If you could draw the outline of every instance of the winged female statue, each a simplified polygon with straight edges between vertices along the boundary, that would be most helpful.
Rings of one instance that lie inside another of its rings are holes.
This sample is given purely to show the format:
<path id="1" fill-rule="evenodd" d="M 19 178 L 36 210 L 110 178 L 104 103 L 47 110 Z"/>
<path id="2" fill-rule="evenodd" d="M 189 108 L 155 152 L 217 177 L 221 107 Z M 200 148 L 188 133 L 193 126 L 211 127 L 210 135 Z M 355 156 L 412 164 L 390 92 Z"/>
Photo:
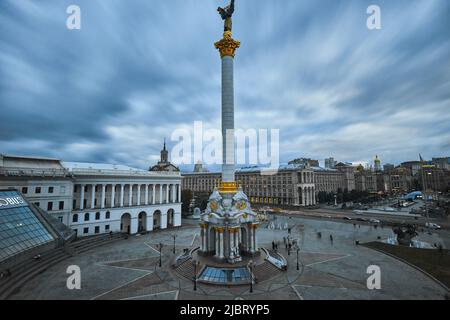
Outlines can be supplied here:
<path id="1" fill-rule="evenodd" d="M 225 21 L 224 26 L 224 31 L 230 31 L 231 33 L 232 27 L 232 19 L 231 19 L 234 12 L 234 0 L 231 0 L 231 1 L 230 5 L 229 5 L 224 8 L 218 7 L 217 11 L 218 11 L 221 16 L 221 18 Z"/>

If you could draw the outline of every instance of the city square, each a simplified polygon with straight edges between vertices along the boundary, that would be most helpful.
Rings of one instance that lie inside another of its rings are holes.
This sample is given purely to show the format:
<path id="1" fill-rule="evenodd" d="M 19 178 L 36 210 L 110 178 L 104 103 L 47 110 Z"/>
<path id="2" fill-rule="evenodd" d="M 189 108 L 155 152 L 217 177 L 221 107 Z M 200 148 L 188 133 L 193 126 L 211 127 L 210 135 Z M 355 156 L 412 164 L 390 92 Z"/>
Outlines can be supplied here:
<path id="1" fill-rule="evenodd" d="M 420 4 L 420 10 L 395 4 L 335 2 L 328 11 L 322 2 L 299 3 L 287 0 L 285 6 L 270 0 L 184 1 L 147 3 L 136 0 L 127 5 L 99 0 L 60 5 L 30 3 L 5 2 L 0 8 L 0 26 L 9 31 L 0 35 L 0 87 L 1 123 L 0 130 L 0 300 L 154 300 L 198 302 L 178 310 L 180 315 L 214 314 L 212 310 L 200 308 L 209 301 L 254 301 L 243 305 L 247 314 L 256 315 L 271 309 L 257 301 L 338 300 L 450 300 L 450 178 L 448 94 L 448 56 L 450 45 L 445 41 L 448 3 Z M 30 31 L 44 20 L 42 39 L 35 38 Z M 414 13 L 422 16 L 408 29 L 403 27 Z"/>
<path id="2" fill-rule="evenodd" d="M 426 275 L 412 267 L 391 257 L 365 247 L 355 245 L 355 239 L 359 239 L 361 243 L 376 240 L 378 235 L 386 239 L 393 233 L 389 228 L 375 229 L 371 226 L 363 225 L 355 228 L 352 223 L 316 221 L 295 217 L 280 216 L 275 220 L 283 226 L 286 222 L 292 227 L 291 236 L 300 239 L 300 251 L 299 256 L 300 270 L 296 270 L 296 253 L 294 249 L 289 256 L 283 244 L 283 238 L 288 236 L 288 230 L 271 230 L 266 227 L 259 231 L 260 243 L 269 248 L 272 241 L 278 242 L 282 253 L 289 260 L 289 268 L 268 280 L 254 283 L 253 293 L 249 292 L 249 285 L 227 287 L 198 283 L 196 292 L 192 280 L 175 272 L 171 265 L 174 259 L 172 235 L 176 232 L 176 254 L 187 248 L 199 246 L 199 229 L 192 221 L 183 222 L 183 227 L 174 231 L 160 231 L 144 235 L 131 237 L 70 258 L 39 275 L 11 296 L 10 299 L 91 299 L 95 300 L 110 299 L 159 299 L 170 300 L 179 299 L 186 300 L 223 299 L 265 300 L 276 299 L 288 300 L 331 299 L 445 299 L 446 290 Z M 382 271 L 381 290 L 369 290 L 366 283 L 368 276 L 367 269 L 368 265 L 379 265 Z M 68 276 L 66 272 L 68 265 L 79 265 L 81 272 L 81 290 L 68 290 L 66 286 Z M 448 245 L 450 238 L 447 232 L 423 238 L 429 241 L 445 241 Z M 162 258 L 162 268 L 159 267 L 159 243 L 163 243 Z M 322 232 L 322 239 L 317 239 L 317 232 Z M 329 234 L 333 235 L 333 242 L 329 240 Z"/>

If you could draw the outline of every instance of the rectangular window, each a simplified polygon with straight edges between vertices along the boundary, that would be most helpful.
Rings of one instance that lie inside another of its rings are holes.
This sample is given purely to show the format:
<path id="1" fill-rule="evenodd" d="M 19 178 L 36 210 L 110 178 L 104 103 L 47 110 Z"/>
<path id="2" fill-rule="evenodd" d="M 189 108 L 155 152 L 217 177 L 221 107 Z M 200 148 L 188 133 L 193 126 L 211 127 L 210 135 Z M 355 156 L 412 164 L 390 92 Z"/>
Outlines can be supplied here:
<path id="1" fill-rule="evenodd" d="M 48 189 L 48 193 L 51 194 L 54 192 L 54 187 L 49 187 Z"/>
<path id="2" fill-rule="evenodd" d="M 28 192 L 28 188 L 26 187 L 22 187 L 22 192 L 23 194 L 27 194 Z"/>
<path id="3" fill-rule="evenodd" d="M 109 231 L 110 229 L 110 225 L 105 225 L 105 231 Z"/>
<path id="4" fill-rule="evenodd" d="M 35 189 L 35 193 L 38 194 L 42 193 L 41 192 L 41 187 L 36 187 Z"/>
<path id="5" fill-rule="evenodd" d="M 76 201 L 74 198 L 73 203 L 73 209 L 77 208 L 76 207 Z"/>
<path id="6" fill-rule="evenodd" d="M 59 210 L 64 210 L 64 201 L 59 201 Z"/>
<path id="7" fill-rule="evenodd" d="M 95 226 L 95 232 L 97 235 L 100 231 L 100 227 L 99 226 Z"/>
<path id="8" fill-rule="evenodd" d="M 78 192 L 77 191 L 77 186 L 74 186 L 74 193 Z"/>
<path id="9" fill-rule="evenodd" d="M 83 232 L 84 234 L 88 234 L 89 233 L 89 229 L 90 228 L 87 227 L 83 228 Z"/>
<path id="10" fill-rule="evenodd" d="M 48 202 L 47 209 L 47 211 L 49 211 L 53 210 L 53 202 Z"/>
<path id="11" fill-rule="evenodd" d="M 35 206 L 40 207 L 40 202 L 34 202 L 34 204 Z"/>
<path id="12" fill-rule="evenodd" d="M 63 217 L 59 216 L 61 217 L 58 217 L 59 221 L 62 222 L 63 222 Z"/>

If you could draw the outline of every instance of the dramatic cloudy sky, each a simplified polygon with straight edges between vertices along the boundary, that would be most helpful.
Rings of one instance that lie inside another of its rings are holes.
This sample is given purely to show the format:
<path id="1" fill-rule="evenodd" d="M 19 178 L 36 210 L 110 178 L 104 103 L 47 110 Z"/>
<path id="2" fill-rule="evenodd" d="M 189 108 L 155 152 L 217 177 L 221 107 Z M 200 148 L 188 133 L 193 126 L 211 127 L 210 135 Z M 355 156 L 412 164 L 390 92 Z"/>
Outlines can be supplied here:
<path id="1" fill-rule="evenodd" d="M 192 128 L 194 120 L 203 121 L 205 127 L 220 127 L 220 59 L 212 44 L 221 37 L 223 25 L 216 11 L 218 5 L 226 5 L 224 0 L 0 0 L 0 153 L 57 157 L 64 160 L 121 163 L 143 168 L 157 160 L 162 141 L 178 128 Z M 450 154 L 450 2 L 446 0 L 383 1 L 379 0 L 236 0 L 236 10 L 233 22 L 234 37 L 242 42 L 235 61 L 236 126 L 242 128 L 280 128 L 281 161 L 303 156 L 321 159 L 330 156 L 342 161 L 371 161 L 376 153 L 386 162 L 398 163 L 404 160 L 417 159 L 420 152 L 424 158 Z M 366 9 L 371 3 L 381 6 L 382 30 L 369 31 L 366 26 Z M 70 31 L 66 28 L 66 7 L 74 3 L 81 7 L 82 29 Z"/>

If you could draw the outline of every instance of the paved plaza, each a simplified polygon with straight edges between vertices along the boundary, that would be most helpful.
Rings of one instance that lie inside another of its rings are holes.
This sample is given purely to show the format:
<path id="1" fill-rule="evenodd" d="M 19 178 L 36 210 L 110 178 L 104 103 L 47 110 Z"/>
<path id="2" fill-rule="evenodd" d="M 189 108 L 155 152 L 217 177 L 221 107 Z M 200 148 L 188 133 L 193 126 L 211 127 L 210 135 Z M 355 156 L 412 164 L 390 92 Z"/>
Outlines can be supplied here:
<path id="1" fill-rule="evenodd" d="M 258 246 L 271 249 L 273 240 L 279 243 L 279 250 L 289 261 L 288 270 L 267 280 L 256 283 L 252 294 L 249 285 L 225 287 L 199 283 L 195 292 L 193 281 L 176 273 L 171 266 L 175 256 L 173 252 L 173 234 L 177 233 L 176 244 L 177 255 L 185 249 L 199 246 L 199 229 L 196 222 L 191 220 L 183 220 L 183 227 L 175 230 L 161 230 L 144 235 L 136 236 L 97 248 L 59 263 L 33 279 L 10 297 L 12 299 L 91 299 L 95 300 L 114 299 L 191 299 L 195 300 L 216 299 L 270 299 L 294 300 L 321 299 L 444 299 L 446 290 L 433 280 L 414 268 L 389 256 L 362 246 L 355 245 L 355 240 L 362 242 L 374 241 L 379 237 L 384 239 L 392 235 L 391 229 L 348 223 L 313 220 L 295 217 L 290 218 L 278 216 L 275 222 L 275 226 L 288 224 L 292 228 L 291 237 L 297 239 L 301 249 L 299 256 L 299 271 L 296 267 L 297 256 L 294 250 L 289 256 L 283 244 L 283 237 L 287 237 L 288 230 L 270 230 L 265 223 L 258 230 Z M 69 265 L 78 265 L 81 270 L 81 290 L 68 290 L 66 284 L 68 275 L 66 271 Z M 381 290 L 367 290 L 366 282 L 369 275 L 366 272 L 369 265 L 378 265 L 381 270 Z M 419 235 L 420 240 L 432 242 L 444 242 L 443 233 L 429 235 Z M 162 252 L 162 267 L 159 267 L 159 255 L 158 246 L 160 242 L 164 244 Z M 319 239 L 317 232 L 322 233 Z"/>

